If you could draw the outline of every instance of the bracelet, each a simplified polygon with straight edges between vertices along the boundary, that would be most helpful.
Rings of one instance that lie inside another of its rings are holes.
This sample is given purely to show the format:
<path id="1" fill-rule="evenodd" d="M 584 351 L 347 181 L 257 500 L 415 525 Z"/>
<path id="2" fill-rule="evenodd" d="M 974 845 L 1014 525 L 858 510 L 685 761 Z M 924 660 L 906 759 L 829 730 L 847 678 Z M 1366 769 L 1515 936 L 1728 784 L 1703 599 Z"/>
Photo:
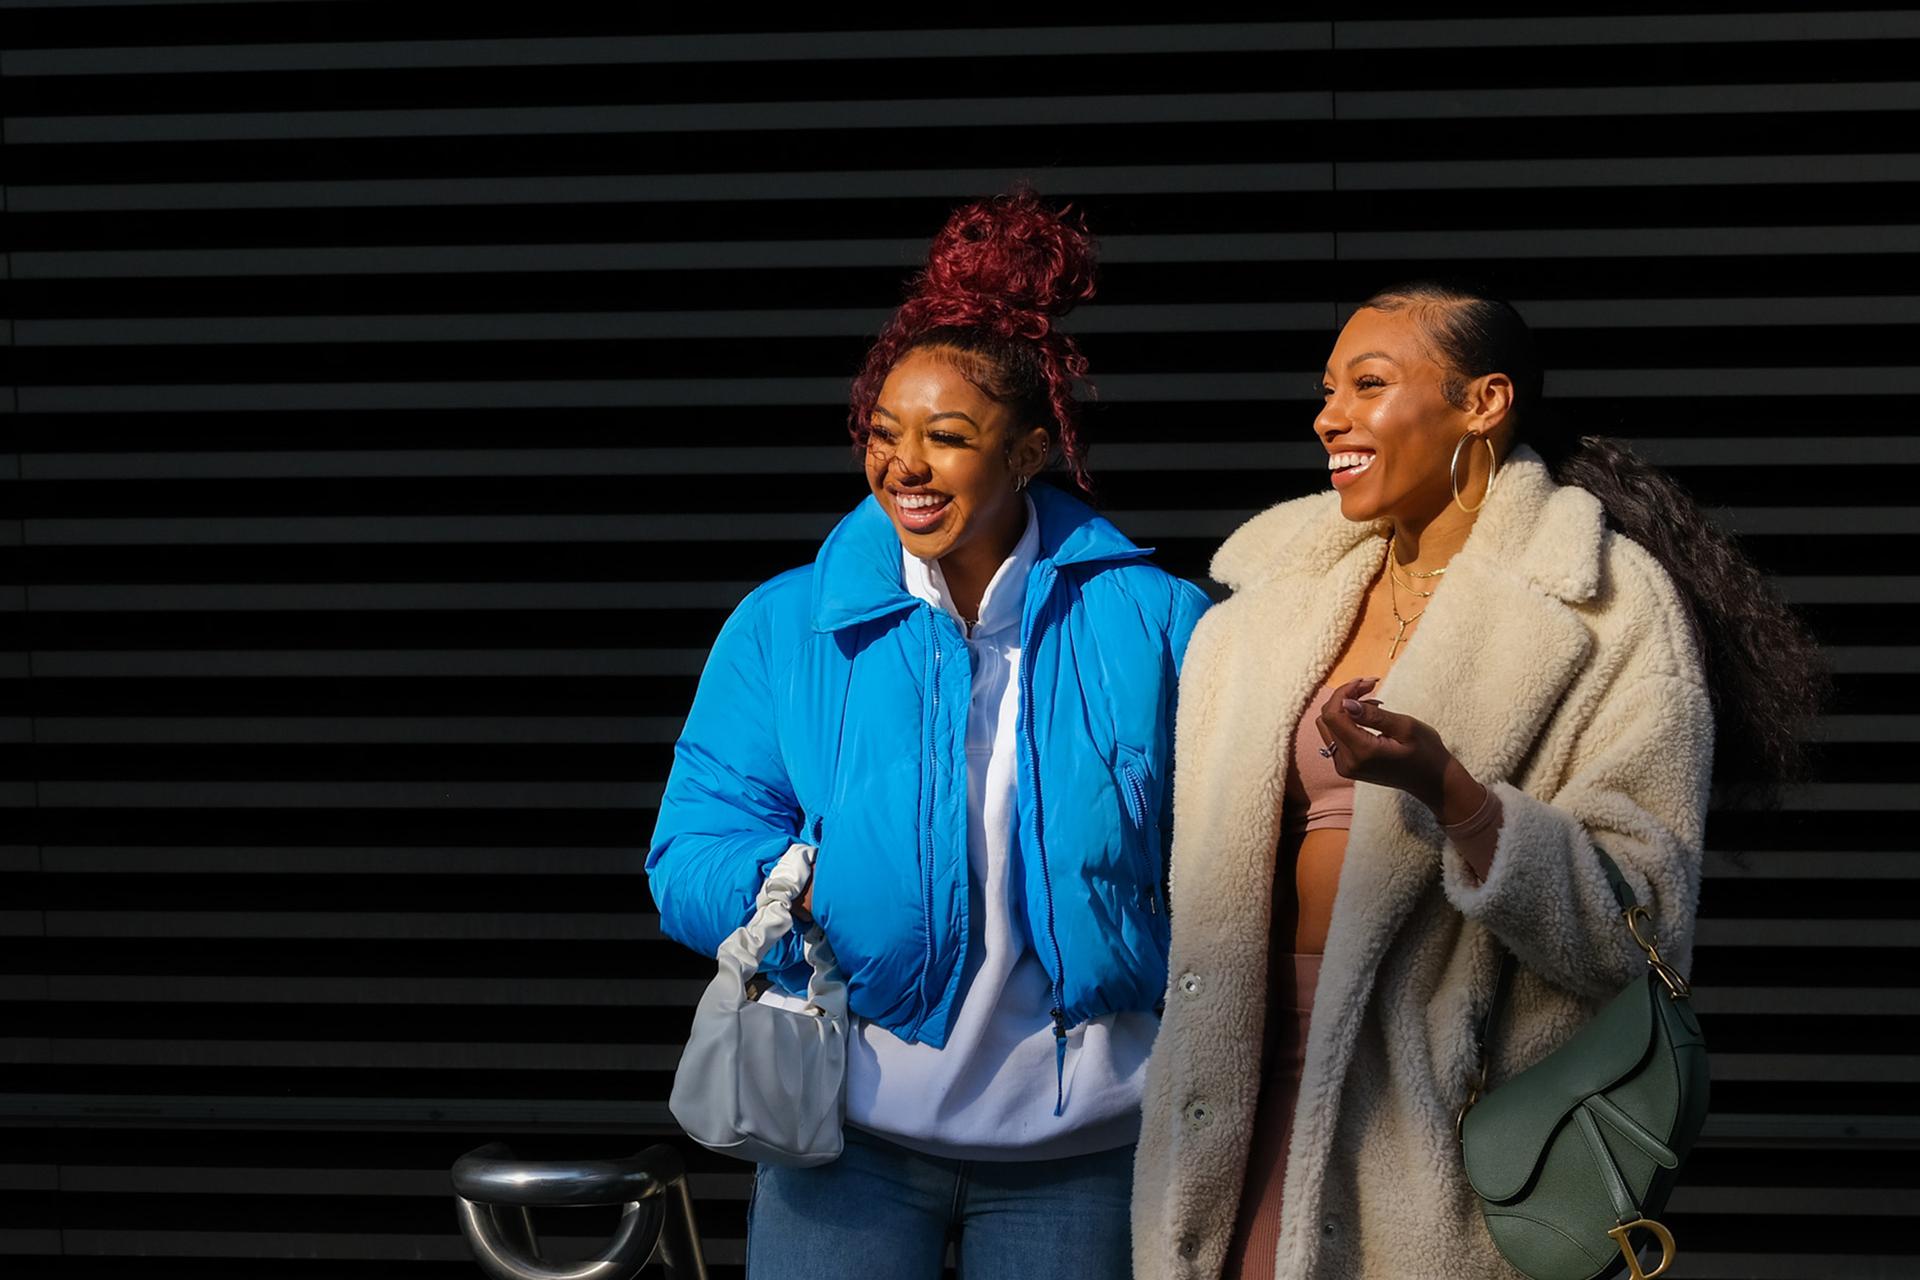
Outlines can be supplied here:
<path id="1" fill-rule="evenodd" d="M 1489 821 L 1494 808 L 1495 794 L 1490 786 L 1483 784 L 1483 801 L 1472 816 L 1452 824 L 1441 824 L 1444 832 L 1451 837 L 1472 835 Z"/>

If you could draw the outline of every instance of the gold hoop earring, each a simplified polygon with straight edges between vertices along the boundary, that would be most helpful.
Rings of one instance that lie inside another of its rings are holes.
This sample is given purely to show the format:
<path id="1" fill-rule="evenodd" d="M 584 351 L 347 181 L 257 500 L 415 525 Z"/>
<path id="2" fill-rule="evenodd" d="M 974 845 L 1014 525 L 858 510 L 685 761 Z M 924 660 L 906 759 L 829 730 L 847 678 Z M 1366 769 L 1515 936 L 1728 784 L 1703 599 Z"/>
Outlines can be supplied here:
<path id="1" fill-rule="evenodd" d="M 1460 450 L 1468 440 L 1476 437 L 1476 433 L 1467 431 L 1457 443 L 1450 464 L 1450 482 L 1454 503 L 1470 514 L 1476 512 L 1484 505 L 1491 491 L 1498 468 L 1498 461 L 1491 441 L 1484 433 L 1477 436 L 1489 449 L 1490 471 L 1482 497 L 1474 506 L 1468 507 L 1461 501 L 1457 473 Z"/>

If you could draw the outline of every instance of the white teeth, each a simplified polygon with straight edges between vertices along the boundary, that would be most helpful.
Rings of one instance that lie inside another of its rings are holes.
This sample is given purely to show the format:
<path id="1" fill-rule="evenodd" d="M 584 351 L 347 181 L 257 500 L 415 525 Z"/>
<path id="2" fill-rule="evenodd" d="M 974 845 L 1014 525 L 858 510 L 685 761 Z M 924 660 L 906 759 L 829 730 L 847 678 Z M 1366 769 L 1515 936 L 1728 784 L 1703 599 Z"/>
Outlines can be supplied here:
<path id="1" fill-rule="evenodd" d="M 1356 468 L 1354 473 L 1358 474 L 1370 466 L 1374 456 L 1369 453 L 1348 452 L 1329 456 L 1328 464 L 1329 470 L 1336 471 L 1352 467 Z"/>
<path id="2" fill-rule="evenodd" d="M 925 510 L 942 505 L 947 500 L 943 495 L 925 494 L 895 494 L 895 500 L 900 507 L 907 510 Z"/>

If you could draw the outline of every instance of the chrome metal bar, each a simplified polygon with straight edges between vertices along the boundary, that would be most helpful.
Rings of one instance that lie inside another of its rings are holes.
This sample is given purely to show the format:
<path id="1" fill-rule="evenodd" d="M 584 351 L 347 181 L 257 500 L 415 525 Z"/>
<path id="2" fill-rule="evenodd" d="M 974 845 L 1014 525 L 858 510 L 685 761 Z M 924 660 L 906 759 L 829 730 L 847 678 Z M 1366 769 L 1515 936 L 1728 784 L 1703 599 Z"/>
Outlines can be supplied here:
<path id="1" fill-rule="evenodd" d="M 661 1144 L 626 1159 L 577 1161 L 521 1160 L 504 1143 L 492 1143 L 463 1155 L 451 1171 L 458 1219 L 479 1266 L 493 1280 L 629 1280 L 654 1261 L 668 1280 L 708 1280 L 682 1158 L 673 1147 Z M 621 1220 L 610 1243 L 588 1262 L 564 1263 L 542 1258 L 531 1214 L 534 1207 L 574 1207 L 622 1204 Z"/>

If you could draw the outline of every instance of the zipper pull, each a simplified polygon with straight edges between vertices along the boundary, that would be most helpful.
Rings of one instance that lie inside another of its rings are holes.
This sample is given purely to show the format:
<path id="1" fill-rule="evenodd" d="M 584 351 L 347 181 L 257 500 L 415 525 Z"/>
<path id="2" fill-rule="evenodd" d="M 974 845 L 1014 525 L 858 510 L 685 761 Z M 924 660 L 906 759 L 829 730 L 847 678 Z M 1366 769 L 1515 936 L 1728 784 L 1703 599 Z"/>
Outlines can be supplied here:
<path id="1" fill-rule="evenodd" d="M 1057 1008 L 1050 1011 L 1053 1021 L 1053 1028 L 1056 1039 L 1056 1081 L 1057 1087 L 1055 1117 L 1062 1116 L 1064 1112 L 1064 1063 L 1067 1045 L 1067 1031 L 1063 1011 Z"/>

